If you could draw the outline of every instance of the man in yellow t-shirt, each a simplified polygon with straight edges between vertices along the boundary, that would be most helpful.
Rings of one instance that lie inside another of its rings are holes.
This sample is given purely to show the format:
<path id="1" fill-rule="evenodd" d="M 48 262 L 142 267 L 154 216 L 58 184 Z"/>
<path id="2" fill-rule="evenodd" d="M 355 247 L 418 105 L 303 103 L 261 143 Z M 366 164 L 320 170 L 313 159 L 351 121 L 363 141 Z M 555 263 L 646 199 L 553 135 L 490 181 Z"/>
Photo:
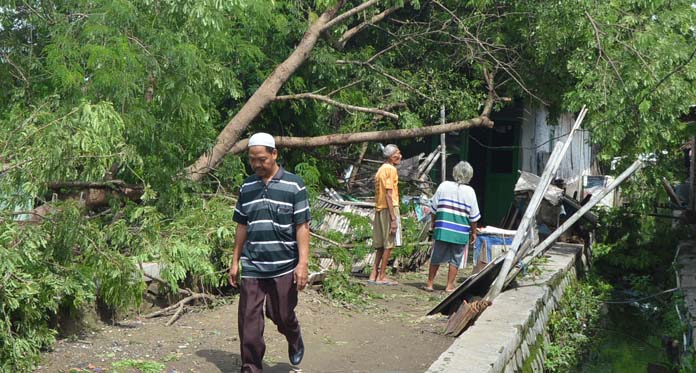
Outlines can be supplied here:
<path id="1" fill-rule="evenodd" d="M 399 208 L 398 173 L 395 166 L 401 162 L 402 156 L 400 151 L 396 145 L 390 144 L 384 148 L 383 153 L 386 159 L 384 164 L 380 167 L 375 176 L 375 206 L 376 212 L 373 227 L 373 246 L 376 251 L 375 259 L 368 283 L 383 285 L 397 285 L 398 283 L 387 278 L 386 273 L 387 264 L 392 250 L 395 246 L 401 246 L 401 236 Z"/>

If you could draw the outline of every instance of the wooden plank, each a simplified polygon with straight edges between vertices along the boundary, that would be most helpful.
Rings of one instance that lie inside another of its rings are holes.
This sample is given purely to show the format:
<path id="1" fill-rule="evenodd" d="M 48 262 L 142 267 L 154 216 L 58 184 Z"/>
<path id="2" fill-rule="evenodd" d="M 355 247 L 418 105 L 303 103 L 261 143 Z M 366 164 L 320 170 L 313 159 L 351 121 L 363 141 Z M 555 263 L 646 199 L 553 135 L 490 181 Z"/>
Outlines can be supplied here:
<path id="1" fill-rule="evenodd" d="M 328 199 L 320 196 L 316 198 L 318 199 L 318 200 L 329 204 L 343 206 L 353 206 L 369 208 L 374 208 L 375 204 L 370 202 L 354 201 L 338 200 L 332 199 Z"/>
<path id="2" fill-rule="evenodd" d="M 504 256 L 500 256 L 489 263 L 479 272 L 470 276 L 463 282 L 451 293 L 446 297 L 437 305 L 429 311 L 427 315 L 433 315 L 439 313 L 449 315 L 456 311 L 466 297 L 481 296 L 485 295 L 490 285 L 498 274 L 504 260 Z"/>
<path id="3" fill-rule="evenodd" d="M 428 174 L 432 168 L 437 162 L 441 155 L 441 153 L 437 152 L 426 167 L 419 177 L 419 180 L 424 181 Z M 438 149 L 440 149 L 440 146 L 438 146 Z"/>
<path id="4" fill-rule="evenodd" d="M 487 307 L 491 305 L 491 302 L 483 299 L 478 299 L 471 302 L 463 302 L 455 314 L 450 317 L 445 333 L 446 335 L 453 336 L 457 336 L 461 334 Z"/>
<path id="5" fill-rule="evenodd" d="M 434 157 L 440 152 L 440 145 L 438 145 L 435 150 L 428 155 L 422 162 L 419 166 L 418 169 L 419 177 L 420 177 L 427 167 L 432 162 Z"/>
<path id="6" fill-rule="evenodd" d="M 661 182 L 663 187 L 667 193 L 671 201 L 676 205 L 680 207 L 684 206 L 681 200 L 677 195 L 670 184 L 665 177 L 662 177 Z"/>

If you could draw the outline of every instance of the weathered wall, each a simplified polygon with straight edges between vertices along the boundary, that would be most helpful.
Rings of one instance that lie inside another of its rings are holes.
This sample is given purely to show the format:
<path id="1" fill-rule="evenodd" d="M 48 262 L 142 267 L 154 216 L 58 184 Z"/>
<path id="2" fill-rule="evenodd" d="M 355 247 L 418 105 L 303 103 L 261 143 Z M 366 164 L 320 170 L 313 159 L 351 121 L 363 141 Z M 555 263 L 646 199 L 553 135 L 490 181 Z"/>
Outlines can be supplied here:
<path id="1" fill-rule="evenodd" d="M 542 341 L 549 339 L 546 330 L 550 313 L 555 309 L 568 284 L 575 279 L 584 266 L 581 245 L 558 244 L 548 252 L 549 260 L 540 267 L 544 271 L 538 278 L 521 280 L 518 287 L 504 292 L 496 298 L 494 304 L 486 310 L 470 328 L 457 338 L 453 344 L 431 366 L 427 372 L 494 372 L 516 372 L 523 371 L 542 372 L 545 354 Z"/>
<path id="2" fill-rule="evenodd" d="M 520 141 L 522 148 L 522 160 L 521 164 L 522 170 L 540 175 L 551 151 L 557 142 L 565 141 L 575 121 L 575 116 L 569 113 L 562 114 L 558 119 L 558 125 L 549 125 L 548 112 L 545 108 L 534 105 L 526 105 L 524 113 Z M 574 134 L 569 150 L 559 166 L 556 176 L 565 180 L 570 184 L 579 183 L 582 175 L 596 175 L 597 171 L 593 169 L 593 162 L 592 147 L 590 143 L 590 136 L 588 132 L 583 131 L 582 128 Z M 577 186 L 571 185 L 571 189 L 576 190 Z"/>

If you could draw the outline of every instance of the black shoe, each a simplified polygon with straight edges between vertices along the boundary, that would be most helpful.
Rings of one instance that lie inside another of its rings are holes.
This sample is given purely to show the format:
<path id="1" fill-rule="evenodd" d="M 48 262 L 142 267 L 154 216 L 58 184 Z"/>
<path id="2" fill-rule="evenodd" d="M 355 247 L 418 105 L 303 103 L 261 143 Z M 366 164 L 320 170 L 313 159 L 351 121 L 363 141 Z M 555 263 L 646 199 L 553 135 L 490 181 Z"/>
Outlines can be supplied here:
<path id="1" fill-rule="evenodd" d="M 301 335 L 299 338 L 298 347 L 297 351 L 293 352 L 293 348 L 291 344 L 288 345 L 289 359 L 292 365 L 299 365 L 303 358 L 304 352 L 304 346 L 303 341 Z"/>

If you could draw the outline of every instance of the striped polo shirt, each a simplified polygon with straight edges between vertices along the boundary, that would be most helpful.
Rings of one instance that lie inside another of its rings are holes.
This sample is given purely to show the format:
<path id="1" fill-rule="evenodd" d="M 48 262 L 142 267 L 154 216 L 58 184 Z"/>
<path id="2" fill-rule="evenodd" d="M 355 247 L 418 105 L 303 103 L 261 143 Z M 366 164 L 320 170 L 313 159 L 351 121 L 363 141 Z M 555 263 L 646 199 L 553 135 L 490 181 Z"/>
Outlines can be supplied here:
<path id="1" fill-rule="evenodd" d="M 432 210 L 435 215 L 435 219 L 433 239 L 456 244 L 467 244 L 469 241 L 470 227 L 470 222 L 476 222 L 481 218 L 475 193 L 470 186 L 450 181 L 444 181 L 437 189 L 431 200 L 431 206 Z"/>
<path id="2" fill-rule="evenodd" d="M 256 175 L 252 175 L 245 180 L 241 188 L 238 201 L 234 211 L 233 220 L 239 224 L 247 224 L 247 239 L 244 244 L 241 256 L 242 278 L 273 278 L 292 272 L 297 265 L 299 257 L 296 236 L 296 225 L 310 221 L 310 211 L 307 193 L 302 179 L 298 176 L 286 171 L 281 167 L 267 185 Z"/>

